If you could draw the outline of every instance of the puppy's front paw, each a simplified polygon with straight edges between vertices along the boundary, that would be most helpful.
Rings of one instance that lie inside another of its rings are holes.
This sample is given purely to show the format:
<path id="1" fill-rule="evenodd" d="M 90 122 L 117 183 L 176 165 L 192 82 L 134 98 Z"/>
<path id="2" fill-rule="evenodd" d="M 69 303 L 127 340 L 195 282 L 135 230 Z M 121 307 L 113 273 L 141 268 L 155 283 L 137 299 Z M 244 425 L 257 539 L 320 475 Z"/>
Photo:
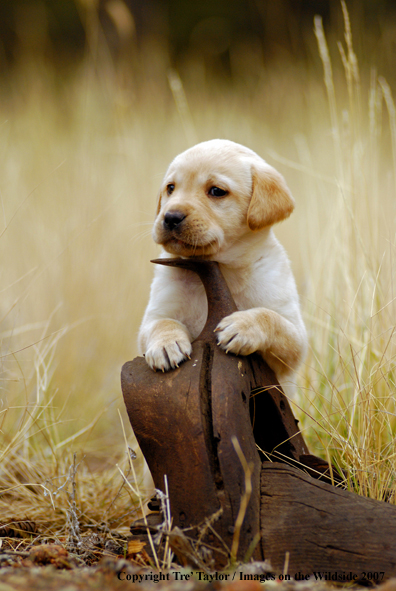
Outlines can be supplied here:
<path id="1" fill-rule="evenodd" d="M 145 356 L 146 361 L 150 367 L 154 370 L 168 371 L 177 367 L 191 355 L 192 349 L 190 341 L 183 333 L 175 335 L 175 339 L 167 337 L 162 340 L 158 338 L 152 343 L 146 351 Z"/>
<path id="2" fill-rule="evenodd" d="M 264 350 L 266 346 L 266 338 L 251 311 L 238 311 L 226 317 L 220 322 L 215 330 L 217 334 L 217 341 L 219 345 L 226 353 L 231 352 L 237 355 L 248 355 L 260 350 Z"/>

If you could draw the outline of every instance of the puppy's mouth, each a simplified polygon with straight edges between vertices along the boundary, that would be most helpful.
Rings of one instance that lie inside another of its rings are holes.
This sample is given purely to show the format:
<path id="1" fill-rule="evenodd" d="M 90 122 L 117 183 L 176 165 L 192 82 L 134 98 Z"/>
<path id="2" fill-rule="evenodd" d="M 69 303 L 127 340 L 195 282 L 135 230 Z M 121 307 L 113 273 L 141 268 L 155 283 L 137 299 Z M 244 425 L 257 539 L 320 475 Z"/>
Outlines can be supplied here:
<path id="1" fill-rule="evenodd" d="M 218 244 L 216 240 L 203 244 L 191 244 L 180 239 L 181 238 L 172 237 L 162 242 L 162 246 L 163 246 L 165 250 L 173 254 L 177 254 L 185 256 L 199 256 L 210 255 L 217 251 L 218 247 Z"/>

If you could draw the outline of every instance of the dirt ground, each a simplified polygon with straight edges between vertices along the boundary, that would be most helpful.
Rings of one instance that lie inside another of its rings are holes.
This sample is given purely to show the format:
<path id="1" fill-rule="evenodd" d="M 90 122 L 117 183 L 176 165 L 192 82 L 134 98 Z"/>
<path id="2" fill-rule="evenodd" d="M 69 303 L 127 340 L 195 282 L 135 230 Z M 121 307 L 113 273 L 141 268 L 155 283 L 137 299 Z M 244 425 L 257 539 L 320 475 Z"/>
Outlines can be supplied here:
<path id="1" fill-rule="evenodd" d="M 267 563 L 263 562 L 242 565 L 227 571 L 211 574 L 207 571 L 174 565 L 171 569 L 159 571 L 155 568 L 142 543 L 138 540 L 111 539 L 102 545 L 99 536 L 91 535 L 85 542 L 84 547 L 75 552 L 66 550 L 64 545 L 57 543 L 38 543 L 31 539 L 0 538 L 0 591 L 53 591 L 61 589 L 68 591 L 108 591 L 122 589 L 139 589 L 139 591 L 166 590 L 204 591 L 209 590 L 236 591 L 258 591 L 266 587 L 268 591 L 275 589 L 279 591 L 328 591 L 335 588 L 332 583 L 313 580 L 312 575 L 308 581 L 283 581 L 274 578 Z M 379 591 L 396 591 L 396 579 L 392 579 L 375 587 Z M 357 585 L 353 588 L 359 590 L 368 589 Z M 344 586 L 351 587 L 350 583 Z"/>
<path id="2" fill-rule="evenodd" d="M 123 589 L 137 589 L 141 591 L 162 590 L 206 591 L 219 589 L 225 591 L 259 591 L 266 587 L 268 590 L 275 589 L 279 591 L 328 591 L 335 588 L 327 583 L 310 581 L 302 582 L 292 581 L 286 582 L 270 581 L 263 584 L 258 581 L 243 581 L 237 580 L 225 582 L 215 581 L 199 581 L 197 576 L 192 577 L 188 580 L 176 580 L 175 571 L 169 571 L 161 574 L 166 579 L 158 582 L 149 579 L 157 574 L 150 570 L 137 569 L 123 560 L 117 561 L 106 559 L 96 566 L 79 568 L 71 570 L 60 570 L 53 566 L 35 567 L 7 567 L 0 569 L 0 591 L 56 591 L 60 589 L 67 591 L 109 591 Z M 377 587 L 378 591 L 396 591 L 396 578 Z M 179 576 L 185 571 L 177 571 Z M 133 582 L 133 576 L 139 577 Z"/>

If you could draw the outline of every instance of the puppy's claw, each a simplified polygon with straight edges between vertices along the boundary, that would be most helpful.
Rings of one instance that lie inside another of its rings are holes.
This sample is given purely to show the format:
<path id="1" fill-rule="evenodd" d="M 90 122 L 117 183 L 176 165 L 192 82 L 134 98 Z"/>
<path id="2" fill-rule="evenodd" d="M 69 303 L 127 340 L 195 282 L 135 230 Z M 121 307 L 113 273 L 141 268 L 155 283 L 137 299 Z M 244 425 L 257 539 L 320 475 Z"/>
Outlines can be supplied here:
<path id="1" fill-rule="evenodd" d="M 164 373 L 180 367 L 182 363 L 187 357 L 190 358 L 189 353 L 191 353 L 191 343 L 187 340 L 183 341 L 180 339 L 173 342 L 165 342 L 158 345 L 154 341 L 154 344 L 146 350 L 146 360 L 149 366 L 154 370 L 161 371 Z"/>
<path id="2" fill-rule="evenodd" d="M 214 329 L 214 332 L 219 332 L 225 330 L 230 327 L 230 324 L 220 326 L 220 324 L 222 324 L 223 321 L 221 321 L 221 323 Z"/>

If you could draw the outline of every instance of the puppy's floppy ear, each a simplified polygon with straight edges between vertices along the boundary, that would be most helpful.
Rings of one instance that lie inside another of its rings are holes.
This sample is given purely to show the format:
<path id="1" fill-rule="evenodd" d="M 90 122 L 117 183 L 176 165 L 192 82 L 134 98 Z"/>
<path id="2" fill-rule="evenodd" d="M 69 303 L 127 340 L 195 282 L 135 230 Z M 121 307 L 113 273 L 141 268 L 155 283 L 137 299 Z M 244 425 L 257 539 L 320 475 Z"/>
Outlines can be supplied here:
<path id="1" fill-rule="evenodd" d="M 252 165 L 252 176 L 253 182 L 252 191 L 252 195 L 247 215 L 247 222 L 250 229 L 255 231 L 274 224 L 286 218 L 292 213 L 295 203 L 291 194 L 282 175 L 276 171 L 273 167 L 264 162 Z"/>

